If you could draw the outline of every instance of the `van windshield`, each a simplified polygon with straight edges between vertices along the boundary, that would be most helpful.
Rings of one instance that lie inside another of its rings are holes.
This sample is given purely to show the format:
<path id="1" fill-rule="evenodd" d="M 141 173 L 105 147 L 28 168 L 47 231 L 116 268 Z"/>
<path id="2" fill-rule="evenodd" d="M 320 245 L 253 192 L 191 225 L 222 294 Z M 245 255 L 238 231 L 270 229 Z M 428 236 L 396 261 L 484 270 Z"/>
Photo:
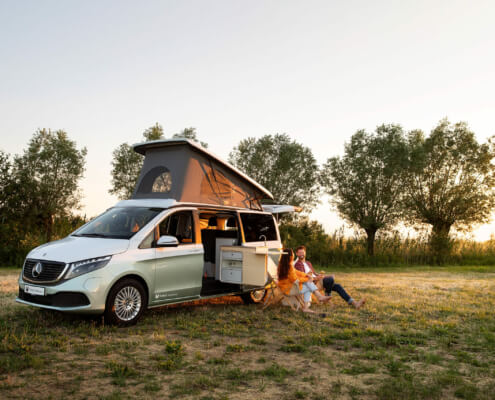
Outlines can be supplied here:
<path id="1" fill-rule="evenodd" d="M 72 236 L 130 239 L 135 234 L 164 209 L 158 208 L 132 207 L 119 207 L 117 208 L 112 208 L 89 223 L 78 231 Z"/>

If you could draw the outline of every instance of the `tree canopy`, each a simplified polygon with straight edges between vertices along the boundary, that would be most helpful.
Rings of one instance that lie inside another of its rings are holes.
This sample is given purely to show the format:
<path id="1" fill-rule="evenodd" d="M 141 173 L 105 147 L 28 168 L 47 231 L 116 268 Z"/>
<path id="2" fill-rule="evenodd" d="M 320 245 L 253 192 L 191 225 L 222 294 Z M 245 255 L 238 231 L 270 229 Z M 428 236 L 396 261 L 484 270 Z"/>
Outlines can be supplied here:
<path id="1" fill-rule="evenodd" d="M 402 201 L 404 169 L 407 155 L 407 145 L 402 128 L 398 125 L 380 125 L 372 135 L 362 130 L 357 131 L 351 138 L 350 142 L 346 143 L 344 156 L 329 158 L 322 169 L 321 179 L 327 193 L 332 196 L 332 202 L 342 217 L 349 222 L 358 226 L 366 232 L 368 245 L 368 254 L 373 255 L 375 235 L 377 231 L 391 226 L 397 222 L 402 214 Z"/>
<path id="2" fill-rule="evenodd" d="M 232 151 L 229 156 L 229 161 L 235 166 L 269 190 L 273 195 L 275 204 L 286 204 L 303 207 L 305 211 L 310 211 L 318 202 L 319 187 L 318 182 L 319 168 L 311 150 L 303 145 L 293 140 L 286 134 L 277 134 L 273 135 L 266 135 L 258 139 L 252 137 L 242 140 Z"/>
<path id="3" fill-rule="evenodd" d="M 0 151 L 0 218 L 4 219 L 5 211 L 5 204 L 7 199 L 7 195 L 6 193 L 11 176 L 11 161 L 9 155 L 1 150 Z M 2 222 L 0 219 L 0 223 Z"/>
<path id="4" fill-rule="evenodd" d="M 173 135 L 172 138 L 184 138 L 192 140 L 199 143 L 199 144 L 205 148 L 209 145 L 205 142 L 199 140 L 197 136 L 196 128 L 192 127 L 188 127 L 190 128 L 185 128 L 181 131 Z"/>
<path id="5" fill-rule="evenodd" d="M 75 142 L 70 140 L 66 132 L 61 130 L 54 131 L 42 129 L 35 132 L 23 153 L 14 157 L 0 150 L 0 244 L 0 263 L 4 265 L 21 265 L 26 253 L 34 247 L 46 242 L 63 237 L 85 222 L 85 218 L 74 214 L 74 211 L 80 208 L 81 193 L 79 183 L 84 171 L 86 148 L 78 149 Z"/>
<path id="6" fill-rule="evenodd" d="M 405 188 L 407 195 L 406 201 L 411 222 L 423 223 L 432 225 L 432 243 L 434 247 L 444 247 L 452 227 L 470 230 L 473 224 L 488 222 L 495 203 L 494 189 L 495 181 L 495 167 L 492 161 L 495 156 L 493 141 L 479 144 L 473 133 L 464 122 L 452 124 L 444 118 L 433 130 L 427 138 L 421 131 L 414 131 L 409 134 L 410 160 Z"/>
<path id="7" fill-rule="evenodd" d="M 80 207 L 81 193 L 79 187 L 79 182 L 83 175 L 85 163 L 86 148 L 77 149 L 75 142 L 69 139 L 67 133 L 61 130 L 54 131 L 41 129 L 34 134 L 23 154 L 14 158 L 11 171 L 12 177 L 8 184 L 10 193 L 8 199 L 11 204 L 9 208 L 17 213 L 26 224 L 37 224 L 43 226 L 47 242 L 52 239 L 54 218 L 66 217 Z"/>

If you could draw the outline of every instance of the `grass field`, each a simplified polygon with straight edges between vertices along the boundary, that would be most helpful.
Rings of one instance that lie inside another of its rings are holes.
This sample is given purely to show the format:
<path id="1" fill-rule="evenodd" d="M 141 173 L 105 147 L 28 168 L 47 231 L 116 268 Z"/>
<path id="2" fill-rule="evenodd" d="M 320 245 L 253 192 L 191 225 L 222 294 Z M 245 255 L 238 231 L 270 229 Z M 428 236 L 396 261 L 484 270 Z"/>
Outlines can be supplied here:
<path id="1" fill-rule="evenodd" d="M 356 299 L 366 295 L 368 301 L 364 309 L 357 311 L 350 308 L 339 298 L 333 298 L 334 307 L 314 305 L 314 309 L 327 313 L 326 317 L 296 313 L 284 307 L 276 307 L 263 311 L 256 305 L 246 306 L 233 297 L 160 308 L 147 312 L 138 325 L 125 329 L 104 325 L 100 319 L 83 319 L 14 304 L 18 272 L 0 269 L 0 398 L 70 398 L 119 399 L 123 398 L 266 399 L 328 399 L 333 398 L 362 399 L 443 399 L 447 398 L 495 399 L 495 267 L 422 267 L 404 269 L 340 270 L 335 273 L 337 279 Z"/>

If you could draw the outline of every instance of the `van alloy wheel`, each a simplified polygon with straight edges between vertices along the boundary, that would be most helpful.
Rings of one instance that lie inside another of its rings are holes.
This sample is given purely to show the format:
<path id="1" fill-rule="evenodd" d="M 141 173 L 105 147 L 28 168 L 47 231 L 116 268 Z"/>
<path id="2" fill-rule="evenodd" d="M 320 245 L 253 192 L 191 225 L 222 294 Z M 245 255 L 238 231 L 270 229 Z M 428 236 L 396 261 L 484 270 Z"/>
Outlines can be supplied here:
<path id="1" fill-rule="evenodd" d="M 114 301 L 115 313 L 120 320 L 125 321 L 129 321 L 135 318 L 138 314 L 142 306 L 142 301 L 141 296 L 139 292 L 135 287 L 131 286 L 126 286 L 119 291 L 116 296 Z"/>
<path id="2" fill-rule="evenodd" d="M 147 291 L 141 282 L 133 278 L 123 278 L 116 283 L 111 289 L 106 300 L 105 314 L 105 320 L 110 324 L 116 324 L 120 326 L 129 326 L 135 324 L 139 319 L 147 307 L 148 302 Z"/>

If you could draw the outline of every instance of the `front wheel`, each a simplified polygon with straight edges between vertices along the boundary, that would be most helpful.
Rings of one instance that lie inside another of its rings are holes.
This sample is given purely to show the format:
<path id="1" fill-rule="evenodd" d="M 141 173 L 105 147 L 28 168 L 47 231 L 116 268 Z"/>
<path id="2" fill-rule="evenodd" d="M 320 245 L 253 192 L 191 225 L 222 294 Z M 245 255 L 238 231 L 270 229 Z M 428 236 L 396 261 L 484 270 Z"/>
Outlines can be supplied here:
<path id="1" fill-rule="evenodd" d="M 266 289 L 262 289 L 258 290 L 252 291 L 248 293 L 244 293 L 240 295 L 241 299 L 243 300 L 245 304 L 257 304 L 262 303 L 267 293 Z"/>
<path id="2" fill-rule="evenodd" d="M 136 323 L 146 308 L 147 302 L 147 297 L 146 292 L 142 284 L 138 281 L 134 279 L 123 279 L 115 284 L 112 288 L 107 298 L 105 313 L 105 318 L 109 323 L 124 326 L 129 326 Z"/>

